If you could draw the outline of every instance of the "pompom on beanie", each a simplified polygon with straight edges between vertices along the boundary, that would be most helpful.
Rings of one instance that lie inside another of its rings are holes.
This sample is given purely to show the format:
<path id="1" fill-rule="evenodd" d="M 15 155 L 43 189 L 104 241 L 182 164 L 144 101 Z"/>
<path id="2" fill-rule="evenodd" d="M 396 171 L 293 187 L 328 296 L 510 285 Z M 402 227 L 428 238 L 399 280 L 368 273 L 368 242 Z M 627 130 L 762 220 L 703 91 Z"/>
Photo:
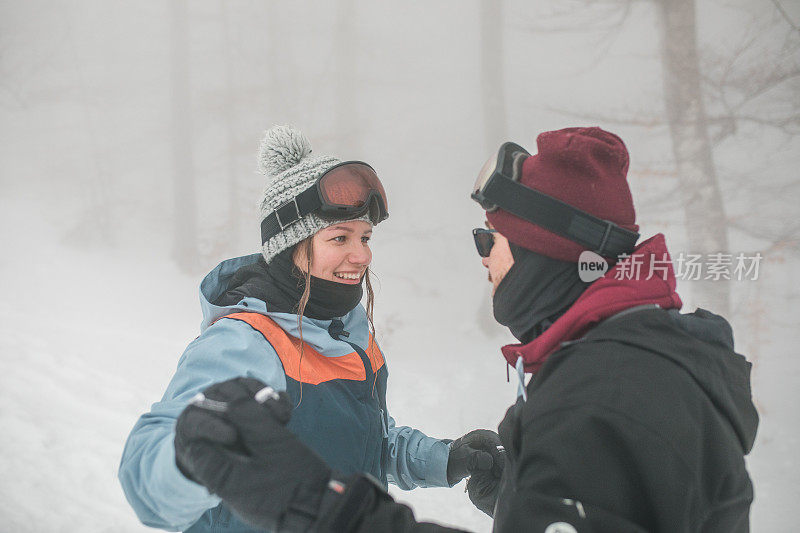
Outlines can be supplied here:
<path id="1" fill-rule="evenodd" d="M 310 142 L 301 132 L 289 126 L 275 126 L 265 132 L 258 155 L 258 170 L 269 178 L 259 205 L 261 222 L 273 211 L 315 184 L 322 175 L 341 161 L 331 156 L 313 156 Z M 323 219 L 315 213 L 310 213 L 285 228 L 262 245 L 262 254 L 267 264 L 278 254 L 323 229 L 340 221 Z M 362 220 L 371 223 L 369 215 L 352 220 Z"/>

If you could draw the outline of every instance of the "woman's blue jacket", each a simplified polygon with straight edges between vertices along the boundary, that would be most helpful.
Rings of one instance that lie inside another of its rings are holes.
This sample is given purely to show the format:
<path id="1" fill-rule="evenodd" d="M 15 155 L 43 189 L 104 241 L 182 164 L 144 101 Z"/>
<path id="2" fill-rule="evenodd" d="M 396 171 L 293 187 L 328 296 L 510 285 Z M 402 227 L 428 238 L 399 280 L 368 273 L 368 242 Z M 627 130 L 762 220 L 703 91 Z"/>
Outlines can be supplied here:
<path id="1" fill-rule="evenodd" d="M 206 276 L 199 287 L 203 318 L 200 335 L 186 349 L 179 361 L 177 369 L 161 400 L 137 421 L 129 436 L 123 454 L 118 475 L 127 499 L 143 524 L 161 529 L 196 533 L 209 531 L 242 532 L 254 531 L 232 515 L 216 496 L 183 476 L 174 464 L 174 422 L 192 397 L 212 384 L 239 376 L 254 377 L 279 390 L 287 390 L 297 406 L 289 426 L 303 441 L 318 452 L 335 469 L 344 473 L 363 471 L 406 490 L 418 487 L 448 486 L 446 472 L 450 441 L 432 438 L 410 427 L 396 425 L 387 412 L 385 401 L 387 371 L 383 355 L 371 340 L 365 309 L 360 305 L 338 320 L 348 336 L 338 335 L 335 340 L 329 332 L 333 321 L 302 318 L 302 334 L 306 350 L 302 371 L 284 351 L 279 337 L 284 333 L 299 339 L 297 315 L 268 311 L 268 303 L 248 296 L 235 305 L 221 307 L 211 304 L 225 292 L 234 273 L 240 268 L 257 261 L 259 254 L 225 260 Z M 265 323 L 282 334 L 277 336 L 258 324 Z"/>

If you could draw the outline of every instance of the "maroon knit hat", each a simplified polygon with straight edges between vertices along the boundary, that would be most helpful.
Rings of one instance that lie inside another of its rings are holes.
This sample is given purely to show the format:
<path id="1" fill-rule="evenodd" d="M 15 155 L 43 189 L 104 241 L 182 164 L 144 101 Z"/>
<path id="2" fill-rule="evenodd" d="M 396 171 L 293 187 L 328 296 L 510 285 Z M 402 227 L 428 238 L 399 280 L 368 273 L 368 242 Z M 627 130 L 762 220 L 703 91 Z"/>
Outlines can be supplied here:
<path id="1" fill-rule="evenodd" d="M 632 198 L 626 178 L 629 162 L 627 149 L 620 137 L 596 127 L 578 127 L 542 133 L 537 138 L 538 154 L 528 157 L 523 164 L 520 182 L 524 185 L 546 194 L 602 219 L 611 221 L 623 228 L 636 232 L 635 213 Z M 580 254 L 587 248 L 498 208 L 493 212 L 487 213 L 487 218 L 494 228 L 514 244 L 558 260 L 577 262 Z"/>

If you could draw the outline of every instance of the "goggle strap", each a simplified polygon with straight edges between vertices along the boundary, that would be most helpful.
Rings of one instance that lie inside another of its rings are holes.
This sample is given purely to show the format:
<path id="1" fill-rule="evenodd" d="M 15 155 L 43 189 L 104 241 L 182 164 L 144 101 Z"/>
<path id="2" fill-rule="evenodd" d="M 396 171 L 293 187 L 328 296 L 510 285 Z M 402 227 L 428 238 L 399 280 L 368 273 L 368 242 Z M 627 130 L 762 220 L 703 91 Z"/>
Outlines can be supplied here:
<path id="1" fill-rule="evenodd" d="M 610 221 L 601 219 L 545 194 L 496 174 L 486 186 L 483 192 L 485 198 L 510 213 L 579 244 L 603 257 L 615 258 L 622 254 L 628 254 L 634 249 L 640 233 L 624 229 Z"/>
<path id="2" fill-rule="evenodd" d="M 316 186 L 312 186 L 304 191 L 288 202 L 279 207 L 262 220 L 261 225 L 261 231 L 262 245 L 279 233 L 288 226 L 320 208 L 321 204 Z"/>

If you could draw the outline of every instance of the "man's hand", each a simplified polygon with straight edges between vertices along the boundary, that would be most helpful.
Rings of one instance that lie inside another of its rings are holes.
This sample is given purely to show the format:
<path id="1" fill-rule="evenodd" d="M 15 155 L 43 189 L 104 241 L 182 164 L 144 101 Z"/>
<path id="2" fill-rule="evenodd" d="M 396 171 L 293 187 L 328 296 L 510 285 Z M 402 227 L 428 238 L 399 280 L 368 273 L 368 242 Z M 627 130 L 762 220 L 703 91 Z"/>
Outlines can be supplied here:
<path id="1" fill-rule="evenodd" d="M 494 473 L 499 478 L 502 472 L 504 465 L 503 449 L 498 434 L 492 431 L 480 429 L 471 431 L 453 442 L 450 447 L 447 469 L 448 483 L 452 486 L 464 478 L 472 475 L 484 473 Z"/>
<path id="2" fill-rule="evenodd" d="M 285 426 L 291 417 L 292 406 L 285 392 L 278 393 L 257 380 L 249 378 L 237 378 L 211 386 L 195 399 L 178 418 L 175 438 L 176 464 L 187 477 L 205 486 L 224 500 L 241 518 L 255 526 L 270 530 L 303 530 L 316 520 L 320 504 L 331 477 L 331 470 L 322 459 L 304 445 Z"/>
<path id="3" fill-rule="evenodd" d="M 479 510 L 492 517 L 497 500 L 500 486 L 500 477 L 497 477 L 490 472 L 486 473 L 477 473 L 472 475 L 467 482 L 467 489 L 470 500 Z"/>
<path id="4" fill-rule="evenodd" d="M 505 464 L 505 453 L 499 437 L 495 432 L 487 430 L 473 430 L 452 443 L 447 469 L 448 481 L 452 486 L 463 478 L 469 476 L 467 487 L 470 499 L 477 508 L 492 517 L 499 490 L 500 481 Z"/>

